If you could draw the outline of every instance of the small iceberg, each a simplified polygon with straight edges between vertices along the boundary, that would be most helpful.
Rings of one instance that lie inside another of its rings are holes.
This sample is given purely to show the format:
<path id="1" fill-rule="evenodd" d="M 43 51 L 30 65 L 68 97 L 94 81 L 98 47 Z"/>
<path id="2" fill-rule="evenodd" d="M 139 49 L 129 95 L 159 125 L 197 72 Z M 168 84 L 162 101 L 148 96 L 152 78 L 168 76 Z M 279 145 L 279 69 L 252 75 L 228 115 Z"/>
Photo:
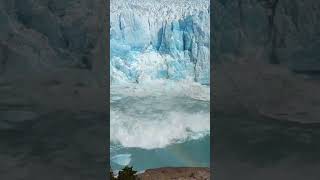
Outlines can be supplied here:
<path id="1" fill-rule="evenodd" d="M 111 96 L 111 102 L 114 102 L 119 100 L 123 98 L 119 96 Z"/>
<path id="2" fill-rule="evenodd" d="M 131 154 L 120 154 L 116 155 L 112 157 L 111 156 L 111 161 L 119 165 L 123 166 L 127 166 L 131 161 Z"/>

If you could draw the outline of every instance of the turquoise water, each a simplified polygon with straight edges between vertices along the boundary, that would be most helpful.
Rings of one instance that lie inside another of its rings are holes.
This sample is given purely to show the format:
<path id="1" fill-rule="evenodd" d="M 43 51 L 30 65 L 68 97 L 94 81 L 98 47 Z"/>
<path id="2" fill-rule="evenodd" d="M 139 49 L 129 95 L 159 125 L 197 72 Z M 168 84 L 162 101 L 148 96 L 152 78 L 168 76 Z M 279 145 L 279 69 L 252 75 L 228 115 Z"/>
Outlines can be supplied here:
<path id="1" fill-rule="evenodd" d="M 210 103 L 209 99 L 195 97 L 190 93 L 186 93 L 191 90 L 193 85 L 186 89 L 173 92 L 173 89 L 178 89 L 182 87 L 177 83 L 176 88 L 170 84 L 170 89 L 167 84 L 161 84 L 162 86 L 143 87 L 137 86 L 133 87 L 129 86 L 111 87 L 111 144 L 110 151 L 111 165 L 112 169 L 116 171 L 127 165 L 133 166 L 138 171 L 151 168 L 174 166 L 192 166 L 209 167 L 210 157 Z M 193 94 L 202 93 L 201 88 L 209 88 L 201 86 L 192 90 Z"/>
<path id="2" fill-rule="evenodd" d="M 179 167 L 183 166 L 197 167 L 210 167 L 210 136 L 205 137 L 197 140 L 193 140 L 178 144 L 171 145 L 167 147 L 163 148 L 153 149 L 149 150 L 140 148 L 121 148 L 111 154 L 111 156 L 115 156 L 117 154 L 131 154 L 129 165 L 134 167 L 134 169 L 140 171 L 151 168 L 164 167 Z M 111 166 L 113 170 L 118 170 L 124 167 L 120 165 L 111 161 Z"/>

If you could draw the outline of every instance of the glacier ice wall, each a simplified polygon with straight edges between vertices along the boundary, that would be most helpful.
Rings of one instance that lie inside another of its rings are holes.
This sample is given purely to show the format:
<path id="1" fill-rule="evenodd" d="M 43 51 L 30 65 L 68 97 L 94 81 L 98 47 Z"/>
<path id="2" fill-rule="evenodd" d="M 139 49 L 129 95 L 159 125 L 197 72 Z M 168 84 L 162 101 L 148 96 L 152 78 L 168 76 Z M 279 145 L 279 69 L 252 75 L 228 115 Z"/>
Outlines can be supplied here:
<path id="1" fill-rule="evenodd" d="M 150 79 L 157 79 L 161 78 L 177 80 L 184 79 L 190 79 L 205 84 L 209 84 L 210 70 L 209 45 L 210 43 L 210 17 L 209 0 L 159 0 L 161 1 L 139 0 L 128 1 L 122 0 L 111 0 L 110 32 L 111 58 L 110 66 L 111 68 L 111 83 L 124 81 L 127 82 L 138 82 Z"/>

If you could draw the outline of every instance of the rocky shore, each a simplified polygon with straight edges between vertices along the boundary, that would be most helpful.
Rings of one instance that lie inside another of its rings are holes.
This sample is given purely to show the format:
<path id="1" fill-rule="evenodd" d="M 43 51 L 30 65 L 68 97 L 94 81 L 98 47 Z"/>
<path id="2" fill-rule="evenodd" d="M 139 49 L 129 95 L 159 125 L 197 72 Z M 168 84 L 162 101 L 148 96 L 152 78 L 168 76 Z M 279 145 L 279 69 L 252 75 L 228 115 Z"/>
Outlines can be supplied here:
<path id="1" fill-rule="evenodd" d="M 210 180 L 210 170 L 209 168 L 191 167 L 175 167 L 177 168 L 169 167 L 162 167 L 164 168 L 150 169 L 149 169 L 142 173 L 137 175 L 137 179 L 140 180 L 168 180 L 172 179 L 179 180 Z"/>

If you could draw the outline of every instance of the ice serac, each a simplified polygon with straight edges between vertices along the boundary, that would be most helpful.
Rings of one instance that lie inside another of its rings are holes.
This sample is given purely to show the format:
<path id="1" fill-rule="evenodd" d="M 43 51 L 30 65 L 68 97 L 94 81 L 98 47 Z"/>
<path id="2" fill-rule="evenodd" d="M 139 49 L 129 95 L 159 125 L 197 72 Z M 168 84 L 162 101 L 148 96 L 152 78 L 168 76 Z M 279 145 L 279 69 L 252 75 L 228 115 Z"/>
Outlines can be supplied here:
<path id="1" fill-rule="evenodd" d="M 176 80 L 185 79 L 192 79 L 203 84 L 209 84 L 210 61 L 209 56 L 210 32 L 210 13 L 208 0 L 177 0 L 179 1 L 167 0 L 154 1 L 140 0 L 127 1 L 121 0 L 111 0 L 110 34 L 111 52 L 111 79 L 112 83 L 121 81 L 138 82 L 150 79 L 172 79 Z"/>

